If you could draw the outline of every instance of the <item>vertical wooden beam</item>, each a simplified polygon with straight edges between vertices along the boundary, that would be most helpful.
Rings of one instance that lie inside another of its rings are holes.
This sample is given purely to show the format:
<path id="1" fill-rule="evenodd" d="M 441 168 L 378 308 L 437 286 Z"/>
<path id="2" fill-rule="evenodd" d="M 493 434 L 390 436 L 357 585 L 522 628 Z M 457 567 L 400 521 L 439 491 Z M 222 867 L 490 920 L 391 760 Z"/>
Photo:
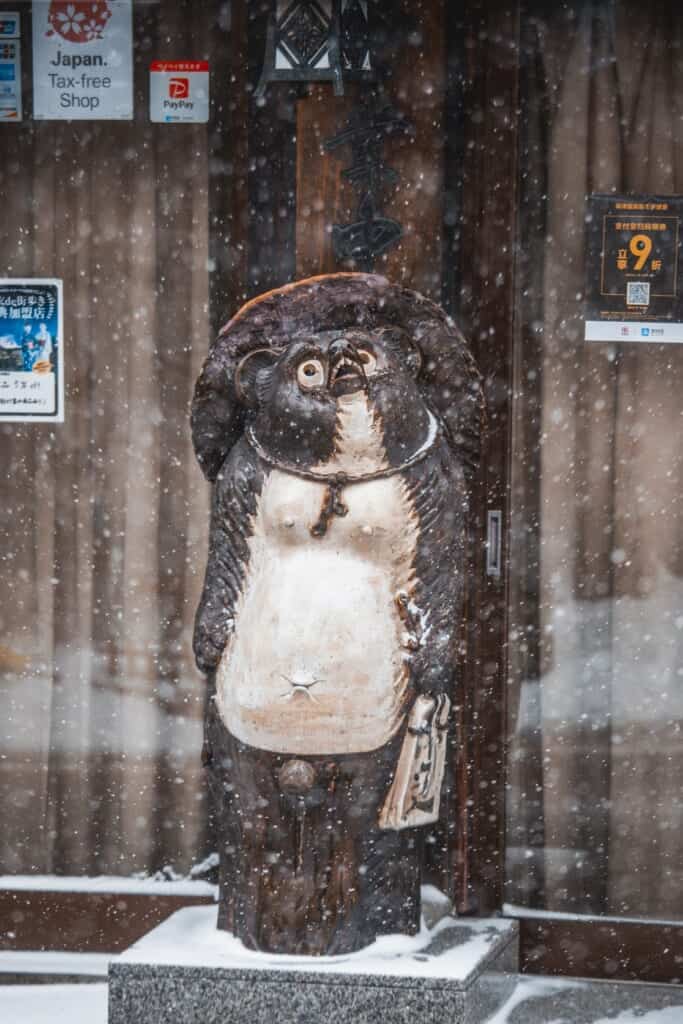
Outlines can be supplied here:
<path id="1" fill-rule="evenodd" d="M 248 13 L 249 113 L 248 144 L 248 245 L 247 290 L 249 298 L 296 279 L 295 243 L 296 231 L 296 102 L 300 86 L 284 82 L 269 83 L 264 99 L 256 100 L 252 96 L 261 72 L 264 58 L 267 20 L 272 4 L 266 0 L 248 3 L 243 0 Z"/>
<path id="2" fill-rule="evenodd" d="M 210 319 L 213 336 L 247 298 L 247 240 L 249 209 L 247 201 L 249 157 L 248 150 L 249 94 L 248 43 L 248 21 L 246 0 L 237 0 L 230 4 L 222 4 L 212 28 L 212 97 L 209 130 L 209 243 L 210 265 Z"/>
<path id="3" fill-rule="evenodd" d="M 488 440 L 480 495 L 475 496 L 475 505 L 484 513 L 475 525 L 476 539 L 468 604 L 468 626 L 466 672 L 460 701 L 461 713 L 460 753 L 457 767 L 460 796 L 466 807 L 465 827 L 453 855 L 458 867 L 456 901 L 460 912 L 488 913 L 499 908 L 503 900 L 504 860 L 505 698 L 507 671 L 507 541 L 509 518 L 509 474 L 517 180 L 518 4 L 511 4 L 509 10 L 479 0 L 470 4 L 465 14 L 465 70 L 464 121 L 468 129 L 463 167 L 463 191 L 460 301 L 463 323 L 483 375 L 488 408 Z M 485 543 L 486 511 L 500 509 L 504 521 L 501 576 L 486 575 Z"/>
<path id="4" fill-rule="evenodd" d="M 543 645 L 549 643 L 542 631 L 542 595 L 540 565 L 541 480 L 543 371 L 542 344 L 537 325 L 543 322 L 544 262 L 548 226 L 546 204 L 538 199 L 548 192 L 547 148 L 550 114 L 546 75 L 540 57 L 542 45 L 536 20 L 524 17 L 520 27 L 519 140 L 520 155 L 518 249 L 516 280 L 516 319 L 513 382 L 518 382 L 511 434 L 512 451 L 521 455 L 511 465 L 509 632 L 515 649 L 510 655 L 507 694 L 507 806 L 517 803 L 506 822 L 507 869 L 506 874 L 506 902 L 541 907 L 545 907 L 545 799 L 543 783 L 543 746 L 541 692 Z"/>
<path id="5" fill-rule="evenodd" d="M 398 245 L 379 257 L 373 270 L 439 301 L 441 292 L 444 159 L 443 117 L 445 84 L 444 0 L 436 0 L 418 9 L 406 0 L 396 0 L 382 11 L 394 32 L 386 50 L 392 54 L 386 73 L 380 73 L 378 103 L 390 104 L 414 123 L 413 135 L 388 139 L 383 150 L 386 162 L 398 175 L 397 185 L 385 189 L 382 212 L 402 224 L 404 234 Z M 350 146 L 326 155 L 322 142 L 343 130 L 350 113 L 368 87 L 347 83 L 345 97 L 334 97 L 331 85 L 312 86 L 297 106 L 296 276 L 300 277 L 355 267 L 337 263 L 331 245 L 331 225 L 349 223 L 356 219 L 359 195 L 341 176 L 342 169 L 350 165 Z"/>
<path id="6" fill-rule="evenodd" d="M 172 126 L 176 132 L 158 124 L 155 134 L 156 175 L 158 183 L 155 217 L 157 248 L 157 342 L 155 356 L 158 375 L 156 396 L 162 413 L 158 434 L 161 453 L 157 507 L 158 520 L 157 559 L 159 580 L 160 650 L 157 664 L 160 750 L 158 757 L 160 767 L 155 789 L 155 846 L 152 863 L 162 863 L 171 830 L 183 815 L 176 780 L 184 772 L 178 752 L 184 741 L 176 732 L 176 716 L 182 713 L 183 703 L 204 694 L 204 682 L 196 675 L 188 644 L 191 629 L 186 612 L 188 601 L 186 567 L 194 555 L 189 544 L 189 506 L 199 475 L 184 461 L 188 456 L 185 427 L 179 431 L 176 418 L 166 410 L 187 410 L 191 399 L 196 365 L 193 356 L 193 339 L 198 338 L 203 349 L 208 340 L 209 326 L 205 313 L 209 293 L 204 220 L 208 211 L 207 131 L 204 125 Z M 209 56 L 212 13 L 204 8 L 200 11 L 188 0 L 173 4 L 166 0 L 160 9 L 159 32 L 162 48 L 166 39 L 182 38 L 201 59 Z"/>
<path id="7" fill-rule="evenodd" d="M 412 288 L 439 302 L 441 295 L 444 164 L 444 111 L 446 56 L 446 38 L 444 28 L 444 0 L 430 0 L 428 4 L 416 5 L 408 0 L 399 0 L 396 13 L 399 42 L 388 90 L 393 105 L 410 119 L 415 127 L 413 137 L 400 139 L 392 147 L 392 158 L 388 161 L 399 172 L 399 185 L 385 208 L 386 214 L 402 223 L 404 235 L 398 246 L 388 252 L 377 268 L 392 280 Z"/>
<path id="8" fill-rule="evenodd" d="M 342 177 L 342 169 L 350 164 L 348 147 L 328 155 L 323 144 L 342 129 L 350 115 L 359 94 L 357 87 L 347 87 L 345 97 L 333 96 L 332 84 L 310 85 L 306 96 L 297 102 L 296 247 L 296 273 L 297 279 L 341 270 L 334 256 L 331 231 L 333 223 L 348 223 L 355 219 L 357 196 L 351 184 Z"/>

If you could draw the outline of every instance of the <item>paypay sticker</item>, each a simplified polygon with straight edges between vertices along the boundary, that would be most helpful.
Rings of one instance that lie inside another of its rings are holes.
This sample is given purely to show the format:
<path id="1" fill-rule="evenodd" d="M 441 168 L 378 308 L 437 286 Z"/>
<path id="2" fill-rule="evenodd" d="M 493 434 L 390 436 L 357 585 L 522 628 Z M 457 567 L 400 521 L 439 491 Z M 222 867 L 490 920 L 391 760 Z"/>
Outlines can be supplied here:
<path id="1" fill-rule="evenodd" d="M 150 118 L 152 122 L 163 123 L 206 123 L 209 118 L 209 64 L 205 61 L 154 61 L 150 67 Z"/>

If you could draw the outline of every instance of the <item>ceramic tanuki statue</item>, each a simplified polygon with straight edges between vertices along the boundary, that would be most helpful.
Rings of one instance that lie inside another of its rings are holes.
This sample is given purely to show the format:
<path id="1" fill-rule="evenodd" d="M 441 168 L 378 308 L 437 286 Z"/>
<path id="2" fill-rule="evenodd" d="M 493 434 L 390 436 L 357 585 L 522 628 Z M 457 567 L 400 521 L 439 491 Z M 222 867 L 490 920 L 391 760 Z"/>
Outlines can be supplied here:
<path id="1" fill-rule="evenodd" d="M 468 471 L 478 457 L 482 397 L 476 368 L 460 334 L 442 311 L 423 297 L 371 274 L 342 274 L 312 279 L 271 292 L 247 304 L 222 331 L 210 351 L 196 388 L 193 409 L 193 442 L 204 473 L 215 482 L 207 572 L 195 630 L 195 657 L 211 684 L 205 751 L 221 833 L 219 927 L 231 931 L 251 948 L 281 953 L 336 954 L 358 949 L 382 933 L 415 932 L 419 926 L 419 827 L 438 819 L 464 569 Z"/>

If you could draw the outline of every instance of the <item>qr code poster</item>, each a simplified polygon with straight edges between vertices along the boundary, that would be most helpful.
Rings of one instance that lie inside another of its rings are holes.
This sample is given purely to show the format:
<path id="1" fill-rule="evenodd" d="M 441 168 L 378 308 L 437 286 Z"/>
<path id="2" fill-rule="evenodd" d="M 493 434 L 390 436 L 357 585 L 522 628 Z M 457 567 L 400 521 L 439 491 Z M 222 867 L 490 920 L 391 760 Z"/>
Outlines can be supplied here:
<path id="1" fill-rule="evenodd" d="M 592 341 L 683 341 L 683 309 L 680 275 L 682 196 L 636 196 L 592 195 L 587 201 L 586 295 L 585 338 Z"/>
<path id="2" fill-rule="evenodd" d="M 0 279 L 0 422 L 19 421 L 63 422 L 64 416 L 63 349 L 63 318 L 62 281 L 54 279 Z"/>

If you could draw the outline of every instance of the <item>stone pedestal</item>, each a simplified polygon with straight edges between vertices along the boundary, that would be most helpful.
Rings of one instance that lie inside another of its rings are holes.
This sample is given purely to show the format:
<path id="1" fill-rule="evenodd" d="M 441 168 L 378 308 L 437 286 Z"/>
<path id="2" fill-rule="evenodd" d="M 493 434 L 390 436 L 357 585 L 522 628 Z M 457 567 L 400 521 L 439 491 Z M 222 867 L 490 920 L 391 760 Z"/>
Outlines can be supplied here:
<path id="1" fill-rule="evenodd" d="M 109 974 L 109 1024 L 169 1024 L 170 1020 L 192 1024 L 315 1024 L 454 1024 L 480 1024 L 503 1003 L 514 987 L 518 961 L 518 934 L 516 922 L 497 919 L 456 919 L 446 916 L 415 937 L 386 936 L 364 950 L 344 957 L 300 957 L 278 956 L 250 952 L 231 936 L 216 930 L 216 907 L 198 906 L 181 909 L 111 963 Z"/>

